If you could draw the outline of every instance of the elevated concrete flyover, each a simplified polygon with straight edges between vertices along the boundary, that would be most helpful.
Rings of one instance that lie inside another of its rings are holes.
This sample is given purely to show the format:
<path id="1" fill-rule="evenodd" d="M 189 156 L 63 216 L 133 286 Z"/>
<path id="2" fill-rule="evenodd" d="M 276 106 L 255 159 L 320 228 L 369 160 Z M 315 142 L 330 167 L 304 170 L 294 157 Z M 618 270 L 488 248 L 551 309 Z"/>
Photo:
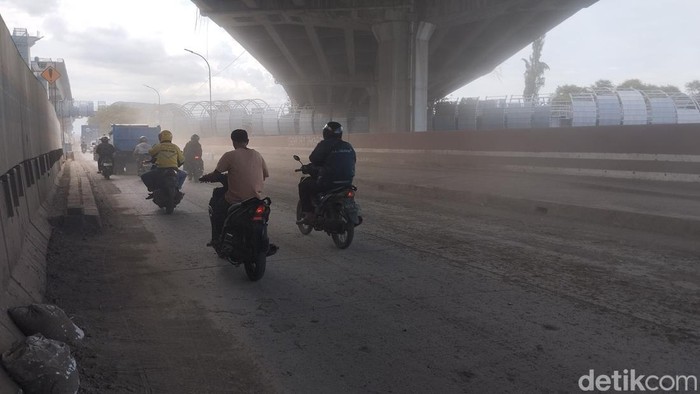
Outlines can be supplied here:
<path id="1" fill-rule="evenodd" d="M 282 84 L 295 105 L 328 108 L 328 117 L 343 121 L 351 112 L 369 114 L 371 131 L 423 131 L 427 129 L 427 108 L 429 104 L 490 71 L 507 58 L 581 9 L 593 4 L 598 0 L 288 0 L 191 0 L 200 8 L 202 15 L 209 17 L 228 32 Z"/>

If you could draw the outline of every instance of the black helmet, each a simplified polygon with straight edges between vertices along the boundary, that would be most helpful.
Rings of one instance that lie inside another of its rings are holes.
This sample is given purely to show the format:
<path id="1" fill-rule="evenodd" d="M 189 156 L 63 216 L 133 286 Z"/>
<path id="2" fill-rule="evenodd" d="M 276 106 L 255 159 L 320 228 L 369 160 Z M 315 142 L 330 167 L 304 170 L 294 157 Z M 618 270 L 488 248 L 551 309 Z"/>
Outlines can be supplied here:
<path id="1" fill-rule="evenodd" d="M 100 138 L 100 141 L 104 142 L 108 142 L 109 140 L 110 139 L 106 136 L 104 136 Z"/>
<path id="2" fill-rule="evenodd" d="M 343 131 L 342 126 L 339 122 L 331 121 L 326 124 L 323 129 L 323 139 L 336 138 L 341 138 Z"/>
<path id="3" fill-rule="evenodd" d="M 195 141 L 195 142 L 199 140 L 200 138 L 197 134 L 193 134 L 191 137 L 191 141 Z"/>

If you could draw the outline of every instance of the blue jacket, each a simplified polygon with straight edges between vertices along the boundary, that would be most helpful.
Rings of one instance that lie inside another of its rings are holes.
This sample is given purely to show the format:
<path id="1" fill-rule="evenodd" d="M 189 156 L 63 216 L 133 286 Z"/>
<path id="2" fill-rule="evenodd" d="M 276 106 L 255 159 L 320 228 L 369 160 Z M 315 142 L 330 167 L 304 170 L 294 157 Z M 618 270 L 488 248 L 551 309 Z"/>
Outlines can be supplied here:
<path id="1" fill-rule="evenodd" d="M 355 173 L 356 154 L 351 144 L 340 139 L 331 138 L 320 141 L 310 155 L 309 160 L 313 166 L 319 168 L 319 185 L 326 189 L 334 188 L 340 186 L 352 184 Z"/>

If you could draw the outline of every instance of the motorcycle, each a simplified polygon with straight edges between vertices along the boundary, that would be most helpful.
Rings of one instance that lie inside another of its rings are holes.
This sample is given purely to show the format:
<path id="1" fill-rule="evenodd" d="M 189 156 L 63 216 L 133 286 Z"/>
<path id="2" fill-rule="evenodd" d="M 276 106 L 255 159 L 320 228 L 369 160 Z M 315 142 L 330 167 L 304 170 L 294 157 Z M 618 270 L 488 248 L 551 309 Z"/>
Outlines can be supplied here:
<path id="1" fill-rule="evenodd" d="M 152 159 L 150 155 L 148 154 L 139 154 L 137 155 L 136 156 L 136 161 L 137 175 L 140 176 L 144 173 L 150 170 L 152 163 Z"/>
<path id="2" fill-rule="evenodd" d="M 111 175 L 113 174 L 113 165 L 114 167 L 113 157 L 109 156 L 103 159 L 102 162 L 101 174 L 105 177 L 104 178 L 109 180 Z"/>
<path id="3" fill-rule="evenodd" d="M 172 214 L 175 207 L 181 202 L 183 195 L 178 188 L 178 179 L 177 170 L 173 168 L 166 168 L 164 169 L 159 169 L 158 180 L 158 185 L 153 194 L 153 202 L 161 208 L 165 208 L 166 214 Z"/>
<path id="4" fill-rule="evenodd" d="M 271 199 L 267 197 L 260 199 L 253 197 L 243 202 L 231 205 L 228 209 L 219 239 L 214 242 L 213 246 L 218 256 L 225 259 L 235 266 L 244 265 L 247 276 L 252 281 L 257 281 L 263 277 L 266 267 L 266 258 L 276 253 L 278 249 L 276 245 L 270 243 L 267 232 L 267 228 L 270 212 Z M 211 220 L 214 210 L 213 206 L 218 199 L 222 198 L 228 187 L 226 175 L 221 174 L 218 179 L 212 182 L 221 182 L 223 186 L 214 189 L 209 205 L 209 215 Z M 199 178 L 199 182 L 211 182 L 213 181 Z"/>
<path id="5" fill-rule="evenodd" d="M 191 181 L 194 180 L 198 181 L 203 174 L 204 169 L 203 162 L 202 158 L 199 156 L 195 156 L 193 160 L 188 160 L 185 162 L 185 166 L 184 170 L 188 173 L 187 179 Z"/>
<path id="6" fill-rule="evenodd" d="M 312 230 L 323 231 L 330 235 L 337 248 L 342 249 L 349 247 L 354 237 L 355 227 L 360 225 L 363 220 L 360 214 L 360 208 L 355 199 L 355 193 L 358 189 L 353 185 L 339 187 L 319 194 L 312 200 L 315 211 L 315 219 L 313 223 L 307 224 L 298 224 L 298 228 L 303 235 L 308 235 Z M 303 164 L 298 155 L 292 157 L 301 164 L 301 168 L 294 170 L 308 176 L 301 176 L 300 182 L 312 182 L 316 179 L 312 176 L 313 170 L 309 165 Z M 300 200 L 297 205 L 296 214 L 298 222 L 302 217 L 302 206 Z"/>

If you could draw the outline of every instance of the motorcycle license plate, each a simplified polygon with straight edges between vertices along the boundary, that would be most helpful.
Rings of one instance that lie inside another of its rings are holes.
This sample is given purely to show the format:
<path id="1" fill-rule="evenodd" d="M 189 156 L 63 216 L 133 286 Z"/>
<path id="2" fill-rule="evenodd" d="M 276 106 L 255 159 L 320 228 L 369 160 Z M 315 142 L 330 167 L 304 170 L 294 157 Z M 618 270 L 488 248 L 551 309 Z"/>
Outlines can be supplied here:
<path id="1" fill-rule="evenodd" d="M 107 167 L 111 167 L 112 165 L 112 163 L 106 162 L 102 164 L 104 165 L 102 166 Z"/>

